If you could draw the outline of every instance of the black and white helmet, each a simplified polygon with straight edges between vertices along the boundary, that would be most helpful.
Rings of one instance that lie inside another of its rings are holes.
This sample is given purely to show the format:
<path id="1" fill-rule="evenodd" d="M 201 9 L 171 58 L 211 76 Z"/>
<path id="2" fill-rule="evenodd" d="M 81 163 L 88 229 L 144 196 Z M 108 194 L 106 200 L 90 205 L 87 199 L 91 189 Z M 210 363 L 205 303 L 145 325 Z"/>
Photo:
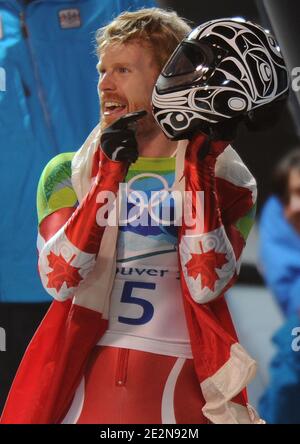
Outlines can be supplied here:
<path id="1" fill-rule="evenodd" d="M 256 109 L 281 99 L 286 96 L 289 85 L 287 69 L 278 45 L 270 32 L 255 24 L 240 18 L 229 18 L 210 21 L 194 29 L 178 46 L 169 59 L 157 80 L 152 96 L 153 112 L 155 119 L 169 139 L 185 139 L 197 130 L 206 133 L 210 132 L 214 127 L 222 125 L 236 117 L 247 116 Z"/>

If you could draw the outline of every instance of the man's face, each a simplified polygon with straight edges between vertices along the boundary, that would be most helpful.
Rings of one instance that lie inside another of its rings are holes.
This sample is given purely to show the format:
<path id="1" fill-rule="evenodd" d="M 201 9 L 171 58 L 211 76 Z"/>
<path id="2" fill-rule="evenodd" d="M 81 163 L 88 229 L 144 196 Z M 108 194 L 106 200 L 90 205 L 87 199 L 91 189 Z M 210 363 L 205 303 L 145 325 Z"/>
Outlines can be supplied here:
<path id="1" fill-rule="evenodd" d="M 285 207 L 285 215 L 288 220 L 294 227 L 300 235 L 300 170 L 297 168 L 295 168 L 290 171 L 288 183 L 288 193 L 289 199 L 287 204 Z"/>
<path id="2" fill-rule="evenodd" d="M 124 44 L 120 43 L 108 44 L 101 53 L 101 59 L 98 65 L 100 75 L 98 87 L 101 105 L 101 128 L 103 129 L 110 125 L 121 116 L 131 112 L 144 109 L 149 114 L 138 122 L 137 135 L 141 132 L 145 135 L 154 131 L 157 133 L 158 129 L 151 112 L 151 97 L 153 88 L 159 73 L 159 69 L 154 60 L 152 49 L 144 43 L 140 41 L 134 41 Z"/>

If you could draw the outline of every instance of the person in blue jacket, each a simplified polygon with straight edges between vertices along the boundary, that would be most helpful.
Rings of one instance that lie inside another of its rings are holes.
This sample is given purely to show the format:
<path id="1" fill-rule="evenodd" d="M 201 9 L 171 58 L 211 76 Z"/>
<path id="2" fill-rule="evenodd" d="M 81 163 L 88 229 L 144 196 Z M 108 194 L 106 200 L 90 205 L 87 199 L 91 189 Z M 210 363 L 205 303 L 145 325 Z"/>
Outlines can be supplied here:
<path id="1" fill-rule="evenodd" d="M 262 211 L 260 221 L 260 255 L 261 269 L 266 282 L 275 297 L 287 319 L 284 324 L 276 333 L 273 338 L 273 342 L 276 348 L 276 353 L 272 360 L 270 368 L 270 382 L 268 387 L 261 399 L 259 409 L 260 413 L 268 423 L 283 424 L 300 423 L 300 411 L 299 407 L 300 393 L 300 328 L 300 191 L 300 148 L 292 151 L 283 158 L 275 170 L 273 181 L 273 189 L 274 193 L 267 201 Z"/>
<path id="2" fill-rule="evenodd" d="M 260 258 L 261 270 L 266 282 L 279 304 L 284 314 L 287 316 L 300 312 L 300 149 L 296 149 L 283 158 L 276 169 L 274 174 L 273 185 L 274 193 L 268 200 L 264 206 L 261 213 L 259 228 L 260 238 Z"/>
<path id="3" fill-rule="evenodd" d="M 97 61 L 94 37 L 96 30 L 109 22 L 123 11 L 155 6 L 155 2 L 150 0 L 0 0 L 0 148 L 1 152 L 0 173 L 1 205 L 0 234 L 0 327 L 6 330 L 6 352 L 0 352 L 0 410 L 12 377 L 29 339 L 48 306 L 49 297 L 42 287 L 37 273 L 36 236 L 37 219 L 35 198 L 38 181 L 44 165 L 58 153 L 77 150 L 99 120 L 99 103 L 96 92 L 98 77 L 96 67 Z"/>

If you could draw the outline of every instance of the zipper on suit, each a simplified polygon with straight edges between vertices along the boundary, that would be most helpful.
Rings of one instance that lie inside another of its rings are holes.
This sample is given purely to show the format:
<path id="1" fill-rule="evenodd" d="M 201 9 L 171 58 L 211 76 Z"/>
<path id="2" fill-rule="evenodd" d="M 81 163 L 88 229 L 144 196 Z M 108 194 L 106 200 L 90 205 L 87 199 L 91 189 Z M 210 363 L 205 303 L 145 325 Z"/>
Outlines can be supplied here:
<path id="1" fill-rule="evenodd" d="M 128 361 L 129 355 L 129 349 L 127 349 L 119 348 L 118 352 L 118 356 L 116 373 L 115 382 L 116 386 L 121 387 L 125 386 L 126 385 L 127 377 Z"/>

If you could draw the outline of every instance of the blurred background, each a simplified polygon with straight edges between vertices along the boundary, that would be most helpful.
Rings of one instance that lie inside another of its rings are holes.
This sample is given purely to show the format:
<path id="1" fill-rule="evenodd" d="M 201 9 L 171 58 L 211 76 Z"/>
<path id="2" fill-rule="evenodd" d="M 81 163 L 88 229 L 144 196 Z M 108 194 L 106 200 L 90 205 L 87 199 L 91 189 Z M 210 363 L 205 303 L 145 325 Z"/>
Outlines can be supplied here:
<path id="1" fill-rule="evenodd" d="M 153 5 L 153 1 L 51 0 L 0 0 L 0 175 L 2 199 L 0 225 L 0 325 L 6 332 L 5 345 L 0 346 L 0 413 L 16 370 L 27 345 L 51 301 L 40 284 L 36 268 L 36 246 L 37 224 L 35 203 L 37 183 L 45 164 L 58 153 L 77 150 L 99 119 L 95 46 L 94 34 L 97 29 L 110 21 L 123 10 Z M 241 342 L 259 364 L 258 376 L 249 389 L 250 401 L 269 422 L 300 422 L 300 416 L 296 406 L 300 396 L 300 373 L 299 354 L 291 348 L 293 327 L 297 326 L 300 301 L 300 233 L 297 225 L 300 209 L 297 205 L 300 189 L 296 173 L 300 174 L 297 156 L 290 160 L 284 174 L 274 179 L 274 172 L 281 159 L 299 147 L 300 125 L 299 121 L 300 89 L 300 58 L 298 25 L 300 21 L 300 3 L 290 0 L 211 0 L 207 2 L 164 0 L 155 2 L 157 6 L 173 9 L 196 25 L 214 18 L 240 16 L 254 21 L 271 30 L 279 42 L 289 70 L 292 88 L 285 110 L 276 126 L 266 131 L 251 132 L 242 127 L 234 146 L 257 180 L 258 186 L 257 223 L 251 233 L 246 249 L 239 281 L 227 296 Z M 290 171 L 295 171 L 295 183 L 291 181 Z"/>

